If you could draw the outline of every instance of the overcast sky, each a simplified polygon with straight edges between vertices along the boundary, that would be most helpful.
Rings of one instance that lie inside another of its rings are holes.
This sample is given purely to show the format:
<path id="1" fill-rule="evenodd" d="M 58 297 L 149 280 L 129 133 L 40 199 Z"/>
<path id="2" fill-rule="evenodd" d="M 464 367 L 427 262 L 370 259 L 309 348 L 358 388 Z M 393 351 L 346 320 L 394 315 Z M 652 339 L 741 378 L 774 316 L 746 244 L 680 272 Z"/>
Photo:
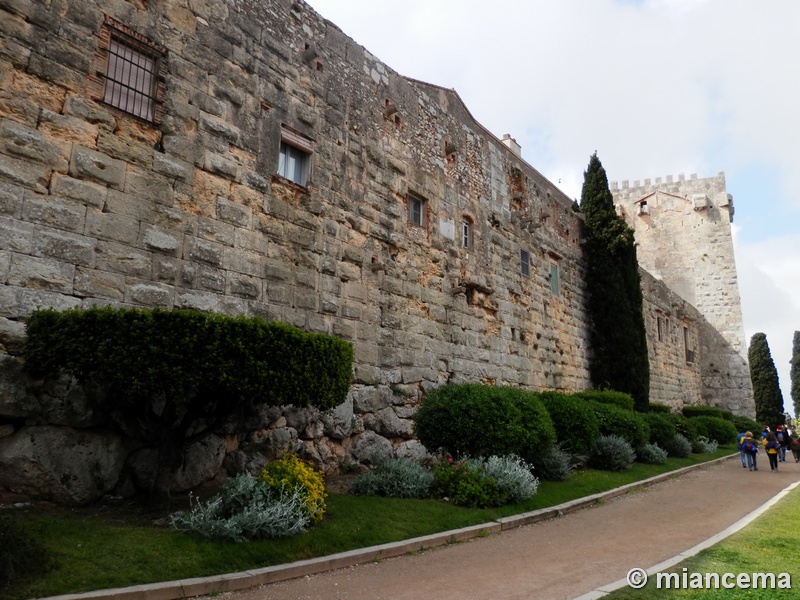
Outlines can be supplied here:
<path id="1" fill-rule="evenodd" d="M 734 241 L 747 344 L 754 333 L 765 332 L 780 377 L 786 410 L 793 413 L 789 373 L 793 332 L 800 329 L 800 195 L 797 191 L 800 132 L 800 2 L 794 0 L 424 0 L 308 0 L 313 8 L 398 73 L 456 90 L 474 117 L 498 137 L 509 132 L 522 146 L 523 158 L 571 197 L 579 199 L 585 167 L 596 150 L 610 181 L 653 179 L 681 173 L 706 178 L 723 171 L 735 204 Z"/>

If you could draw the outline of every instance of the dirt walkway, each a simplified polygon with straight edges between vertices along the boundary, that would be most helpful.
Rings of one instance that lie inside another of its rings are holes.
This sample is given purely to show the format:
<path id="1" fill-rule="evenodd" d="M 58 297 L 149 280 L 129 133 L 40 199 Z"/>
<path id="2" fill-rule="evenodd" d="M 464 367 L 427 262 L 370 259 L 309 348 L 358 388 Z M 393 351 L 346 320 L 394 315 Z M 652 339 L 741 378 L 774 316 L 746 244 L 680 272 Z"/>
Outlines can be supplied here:
<path id="1" fill-rule="evenodd" d="M 318 600 L 351 599 L 387 600 L 570 599 L 622 578 L 634 567 L 646 568 L 666 560 L 722 531 L 767 501 L 778 492 L 800 478 L 800 465 L 793 462 L 780 465 L 780 472 L 772 473 L 766 465 L 756 473 L 743 469 L 737 458 L 701 469 L 608 502 L 558 518 L 494 535 L 406 556 L 217 596 L 226 600 Z"/>

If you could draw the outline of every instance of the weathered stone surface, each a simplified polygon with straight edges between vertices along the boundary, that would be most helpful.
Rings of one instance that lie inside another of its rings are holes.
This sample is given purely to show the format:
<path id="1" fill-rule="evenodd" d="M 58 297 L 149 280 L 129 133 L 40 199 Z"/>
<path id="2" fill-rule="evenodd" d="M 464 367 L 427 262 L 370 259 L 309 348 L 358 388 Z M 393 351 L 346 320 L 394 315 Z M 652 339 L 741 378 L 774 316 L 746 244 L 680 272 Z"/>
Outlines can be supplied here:
<path id="1" fill-rule="evenodd" d="M 119 478 L 125 457 L 123 445 L 119 437 L 110 433 L 51 426 L 23 427 L 10 436 L 0 439 L 0 485 L 15 492 L 47 499 L 66 504 L 86 504 L 97 500 L 112 489 Z"/>
<path id="2" fill-rule="evenodd" d="M 5 119 L 0 122 L 0 152 L 41 163 L 58 172 L 66 172 L 71 148 L 71 144 L 62 142 L 40 132 L 35 129 Z"/>
<path id="3" fill-rule="evenodd" d="M 176 474 L 173 484 L 174 491 L 188 491 L 213 478 L 222 466 L 226 448 L 224 439 L 219 436 L 211 435 L 203 440 L 189 447 L 185 454 L 183 465 Z"/>
<path id="4" fill-rule="evenodd" d="M 26 337 L 25 327 L 24 323 L 0 317 L 0 358 L 3 352 L 13 355 L 20 355 L 24 348 Z M 3 379 L 0 375 L 0 386 L 3 386 Z M 2 393 L 0 393 L 0 398 L 2 397 Z"/>
<path id="5" fill-rule="evenodd" d="M 30 257 L 15 255 L 11 261 L 7 280 L 8 284 L 33 289 L 42 289 L 56 291 L 71 294 L 73 290 L 73 282 L 75 269 L 73 265 L 53 259 Z"/>
<path id="6" fill-rule="evenodd" d="M 371 413 L 379 411 L 391 405 L 392 401 L 392 390 L 387 386 L 354 386 L 351 392 L 354 413 Z"/>
<path id="7" fill-rule="evenodd" d="M 112 188 L 122 190 L 125 182 L 126 166 L 123 161 L 115 159 L 108 155 L 75 145 L 71 156 L 69 174 L 73 177 L 81 179 L 90 179 L 102 184 L 106 184 Z"/>
<path id="8" fill-rule="evenodd" d="M 353 459 L 357 462 L 365 464 L 376 464 L 381 461 L 393 456 L 393 450 L 391 442 L 373 431 L 367 430 L 355 437 L 351 453 Z"/>
<path id="9" fill-rule="evenodd" d="M 27 416 L 36 411 L 38 407 L 38 403 L 33 395 L 27 391 L 28 381 L 23 369 L 23 364 L 21 359 L 0 352 L 0 418 L 9 419 L 15 419 Z M 4 323 L 10 323 L 8 319 L 3 319 Z"/>
<path id="10" fill-rule="evenodd" d="M 572 210 L 572 200 L 472 119 L 456 92 L 400 76 L 329 25 L 308 6 L 301 11 L 279 0 L 196 2 L 178 8 L 175 2 L 136 2 L 113 16 L 167 48 L 169 76 L 161 123 L 154 125 L 94 99 L 86 78 L 98 38 L 73 32 L 98 31 L 105 9 L 91 0 L 75 0 L 51 15 L 28 2 L 14 3 L 14 20 L 0 34 L 0 208 L 0 318 L 17 325 L 37 307 L 65 308 L 96 305 L 183 307 L 234 315 L 257 315 L 349 339 L 354 345 L 353 387 L 345 404 L 331 411 L 263 408 L 247 419 L 245 432 L 229 423 L 223 432 L 240 434 L 243 447 L 232 451 L 225 467 L 252 469 L 287 449 L 332 468 L 335 463 L 369 460 L 372 452 L 419 454 L 410 437 L 413 411 L 427 391 L 445 383 L 472 382 L 571 392 L 589 387 L 590 346 L 586 318 L 581 216 Z M 739 342 L 741 326 L 727 217 L 732 206 L 722 178 L 628 187 L 616 195 L 640 237 L 655 218 L 668 243 L 640 246 L 641 263 L 669 285 L 643 278 L 652 382 L 650 399 L 677 407 L 685 403 L 725 405 L 747 414 L 753 404 Z M 309 181 L 300 186 L 278 175 L 281 143 L 311 149 Z M 296 61 L 297 31 L 310 35 L 325 65 L 322 71 Z M 699 283 L 685 276 L 688 262 L 702 251 L 712 257 Z M 655 193 L 649 218 L 635 212 L 644 194 Z M 409 199 L 423 203 L 423 223 L 409 220 Z M 70 390 L 48 390 L 56 407 Z M 521 250 L 529 252 L 529 273 L 521 273 Z M 388 105 L 396 106 L 399 123 L 383 116 Z M 460 233 L 463 223 L 471 225 L 467 248 Z M 454 161 L 444 155 L 445 146 L 458 149 Z M 559 276 L 555 292 L 549 275 L 555 266 Z M 658 319 L 671 333 L 659 340 Z"/>
<path id="11" fill-rule="evenodd" d="M 387 438 L 398 438 L 409 439 L 413 437 L 413 422 L 408 419 L 400 419 L 394 407 L 387 407 L 372 414 L 364 416 L 364 423 L 370 429 Z"/>

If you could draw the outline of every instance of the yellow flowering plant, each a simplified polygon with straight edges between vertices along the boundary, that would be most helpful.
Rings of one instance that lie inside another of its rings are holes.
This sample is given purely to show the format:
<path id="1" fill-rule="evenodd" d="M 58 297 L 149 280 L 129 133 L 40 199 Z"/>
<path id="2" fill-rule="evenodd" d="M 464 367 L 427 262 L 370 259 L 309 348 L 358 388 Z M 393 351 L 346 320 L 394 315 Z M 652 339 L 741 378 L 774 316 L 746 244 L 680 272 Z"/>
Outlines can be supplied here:
<path id="1" fill-rule="evenodd" d="M 286 454 L 282 458 L 266 464 L 259 478 L 272 488 L 290 493 L 298 491 L 304 496 L 306 508 L 312 523 L 317 523 L 322 521 L 326 508 L 326 499 L 327 495 L 322 472 L 296 456 Z"/>

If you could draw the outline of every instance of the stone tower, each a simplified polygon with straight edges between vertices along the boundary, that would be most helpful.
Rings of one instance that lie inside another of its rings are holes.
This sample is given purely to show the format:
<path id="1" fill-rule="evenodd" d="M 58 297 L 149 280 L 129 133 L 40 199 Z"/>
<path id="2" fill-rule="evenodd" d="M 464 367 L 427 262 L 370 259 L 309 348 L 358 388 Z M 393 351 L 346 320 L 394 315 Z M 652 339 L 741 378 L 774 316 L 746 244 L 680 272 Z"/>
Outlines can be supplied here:
<path id="1" fill-rule="evenodd" d="M 682 328 L 681 315 L 666 315 L 662 323 L 679 328 L 675 335 L 684 336 L 687 362 L 699 362 L 701 378 L 701 400 L 703 404 L 727 408 L 738 414 L 753 416 L 754 406 L 731 231 L 734 209 L 732 197 L 726 190 L 725 177 L 722 172 L 715 177 L 700 179 L 693 175 L 687 180 L 682 176 L 633 182 L 610 183 L 618 211 L 635 230 L 639 263 L 642 267 L 699 310 L 701 318 L 697 326 L 697 342 L 700 348 L 693 348 L 688 326 Z"/>

